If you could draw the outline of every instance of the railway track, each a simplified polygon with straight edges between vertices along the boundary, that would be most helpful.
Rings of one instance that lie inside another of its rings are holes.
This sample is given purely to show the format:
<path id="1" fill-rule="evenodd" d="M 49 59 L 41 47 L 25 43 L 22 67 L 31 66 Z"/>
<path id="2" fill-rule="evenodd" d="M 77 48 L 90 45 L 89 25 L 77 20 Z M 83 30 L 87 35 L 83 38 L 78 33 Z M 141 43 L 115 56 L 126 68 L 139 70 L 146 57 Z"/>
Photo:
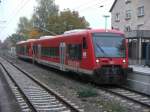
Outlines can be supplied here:
<path id="1" fill-rule="evenodd" d="M 95 87 L 104 91 L 104 95 L 106 93 L 110 93 L 111 95 L 115 94 L 113 95 L 118 96 L 125 100 L 127 99 L 128 100 L 132 102 L 133 103 L 129 103 L 134 107 L 135 105 L 135 109 L 137 105 L 142 107 L 145 108 L 146 108 L 146 112 L 150 112 L 150 95 L 149 95 L 142 93 L 141 93 L 137 91 L 133 90 L 123 87 L 114 87 L 112 88 L 108 87 L 110 88 L 106 87 L 99 87 L 99 85 L 95 85 Z"/>
<path id="2" fill-rule="evenodd" d="M 133 102 L 135 102 L 130 104 L 133 105 L 135 103 L 135 104 L 139 104 L 143 107 L 145 107 L 149 109 L 148 112 L 150 112 L 150 96 L 149 95 L 134 91 L 127 88 L 121 87 L 116 87 L 112 88 L 108 87 L 110 88 L 106 87 L 107 88 L 102 87 L 104 88 L 99 88 L 109 93 L 114 94 L 123 98 L 131 101 Z"/>
<path id="3" fill-rule="evenodd" d="M 80 108 L 76 105 L 73 103 L 72 103 L 66 99 L 58 93 L 53 90 L 34 78 L 25 71 L 21 69 L 16 65 L 3 59 L 4 58 L 0 58 L 1 65 L 0 67 L 6 78 L 12 90 L 15 95 L 18 102 L 23 112 L 51 112 L 49 111 L 56 112 L 83 112 L 84 110 Z"/>

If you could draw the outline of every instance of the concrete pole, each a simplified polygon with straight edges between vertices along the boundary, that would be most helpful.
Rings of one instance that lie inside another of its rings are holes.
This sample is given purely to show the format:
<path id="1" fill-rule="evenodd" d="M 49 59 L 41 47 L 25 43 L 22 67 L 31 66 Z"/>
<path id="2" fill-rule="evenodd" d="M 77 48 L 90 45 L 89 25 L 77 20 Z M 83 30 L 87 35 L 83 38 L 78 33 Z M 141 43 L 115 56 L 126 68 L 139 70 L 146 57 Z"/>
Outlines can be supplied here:
<path id="1" fill-rule="evenodd" d="M 139 48 L 138 51 L 139 51 L 138 56 L 139 64 L 141 64 L 142 54 L 142 41 L 141 37 L 139 37 L 138 44 L 139 45 L 138 48 Z"/>
<path id="2" fill-rule="evenodd" d="M 105 31 L 107 31 L 107 18 L 111 17 L 109 15 L 105 15 L 103 16 L 105 19 Z"/>

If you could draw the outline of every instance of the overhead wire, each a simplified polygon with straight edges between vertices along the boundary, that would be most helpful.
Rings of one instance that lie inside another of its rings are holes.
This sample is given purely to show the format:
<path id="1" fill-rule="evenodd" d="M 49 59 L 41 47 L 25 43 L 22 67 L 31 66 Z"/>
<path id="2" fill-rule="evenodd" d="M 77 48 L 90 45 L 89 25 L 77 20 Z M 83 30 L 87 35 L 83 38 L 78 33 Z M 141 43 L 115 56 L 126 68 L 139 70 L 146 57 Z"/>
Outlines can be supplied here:
<path id="1" fill-rule="evenodd" d="M 13 16 L 9 18 L 13 18 L 7 23 L 6 22 L 6 27 L 0 31 L 3 33 L 4 30 L 5 31 L 5 30 L 9 25 L 11 23 L 15 20 L 15 16 L 17 16 L 23 9 L 29 2 L 31 0 L 22 0 L 25 2 L 20 4 L 23 4 L 19 6 L 21 7 L 17 8 L 19 9 L 14 12 L 16 13 L 12 13 Z M 5 33 L 7 32 L 4 32 Z"/>
<path id="2" fill-rule="evenodd" d="M 17 7 L 16 6 L 12 12 L 11 9 L 10 10 L 6 9 L 8 10 L 7 13 L 8 11 L 7 15 L 11 15 L 5 19 L 10 18 L 14 15 L 14 13 L 19 7 L 17 6 L 21 6 L 21 4 L 26 0 L 24 0 L 20 2 L 16 5 Z M 5 4 L 7 1 L 9 0 L 5 0 Z M 4 2 L 3 0 L 3 5 L 1 6 L 4 6 Z M 11 11 L 11 13 L 9 12 Z M 5 16 L 4 14 L 3 16 Z M 2 9 L 3 9 L 3 8 L 2 7 Z M 6 20 L 6 22 L 7 22 L 7 21 Z"/>
<path id="3" fill-rule="evenodd" d="M 103 8 L 102 12 L 104 16 L 106 14 L 110 15 L 108 14 L 109 10 L 110 7 L 107 7 L 108 3 L 110 4 L 108 5 L 113 4 L 109 2 L 111 1 L 106 0 L 102 0 L 100 1 L 96 1 L 95 3 L 95 1 L 91 4 L 87 5 L 86 3 L 85 6 L 85 7 L 78 8 L 77 10 L 82 13 L 82 12 L 89 11 L 88 8 L 92 9 L 90 8 L 95 8 L 97 11 L 99 7 L 100 10 L 101 6 L 103 7 L 102 10 Z M 94 18 L 91 20 L 96 20 L 97 17 L 93 16 L 92 18 Z M 97 4 L 97 8 L 96 6 Z M 93 7 L 93 6 L 94 6 L 95 7 Z M 93 9 L 93 10 L 94 10 L 95 9 Z M 91 9 L 91 11 L 92 11 L 92 10 Z"/>
<path id="4" fill-rule="evenodd" d="M 98 7 L 97 8 L 104 4 L 105 1 L 108 1 L 106 0 L 101 0 L 101 4 L 100 1 L 95 2 L 97 3 L 93 2 L 95 3 L 88 5 L 86 5 L 86 7 L 79 9 L 78 9 L 80 12 L 87 11 L 88 8 L 93 8 L 93 6 L 98 5 L 96 4 L 100 3 Z M 95 8 L 95 7 L 94 6 L 94 8 Z"/>
<path id="5" fill-rule="evenodd" d="M 90 0 L 89 1 L 74 8 L 72 9 L 74 10 L 85 11 L 86 9 L 91 7 L 95 5 L 101 1 L 97 0 L 95 4 L 95 1 L 94 2 Z M 13 16 L 17 16 L 21 11 L 29 2 L 31 0 L 25 0 L 27 1 L 23 0 L 24 2 L 25 3 L 21 2 L 22 5 L 17 4 L 21 7 L 17 10 L 15 11 L 17 12 L 13 13 Z M 11 23 L 14 19 L 12 19 L 8 22 L 6 27 Z M 103 2 L 102 0 L 100 4 L 104 2 L 105 1 L 107 0 L 103 0 Z M 94 4 L 90 4 L 93 2 Z M 4 30 L 7 28 L 2 29 Z M 13 18 L 12 16 L 11 18 Z"/>
<path id="6" fill-rule="evenodd" d="M 22 0 L 20 4 L 20 2 L 18 3 L 16 8 L 15 9 L 14 8 L 15 12 L 13 10 L 11 16 L 9 13 L 11 19 L 12 18 L 10 21 L 9 19 L 8 23 L 6 23 L 6 27 L 0 32 L 2 32 L 8 27 L 11 22 L 12 24 L 13 19 L 14 21 L 13 17 L 14 19 L 16 15 L 17 17 L 17 14 L 24 8 L 22 7 L 26 7 L 24 6 L 31 0 L 23 0 L 23 2 Z M 89 1 L 85 3 L 80 5 L 77 7 L 75 8 L 80 8 L 82 6 L 88 4 L 86 3 L 91 3 L 91 0 L 89 0 Z M 17 7 L 20 6 L 19 8 Z M 23 5 L 20 5 L 21 4 Z M 13 12 L 14 12 L 14 13 L 13 14 Z"/>
<path id="7" fill-rule="evenodd" d="M 12 10 L 13 9 L 8 10 L 7 8 L 8 11 L 6 12 L 10 12 L 6 15 L 10 15 L 10 17 L 14 15 L 14 11 L 16 14 L 16 11 L 20 9 L 21 5 L 22 4 L 26 1 L 24 0 L 20 0 L 20 2 L 18 2 L 18 3 L 14 9 Z"/>

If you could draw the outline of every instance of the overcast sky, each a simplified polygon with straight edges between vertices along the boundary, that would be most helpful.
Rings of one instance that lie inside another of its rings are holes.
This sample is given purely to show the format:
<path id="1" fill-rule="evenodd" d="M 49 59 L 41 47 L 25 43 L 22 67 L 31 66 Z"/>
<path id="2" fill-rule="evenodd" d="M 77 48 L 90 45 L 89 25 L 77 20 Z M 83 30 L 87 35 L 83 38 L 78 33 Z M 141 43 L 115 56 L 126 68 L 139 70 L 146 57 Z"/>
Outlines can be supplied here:
<path id="1" fill-rule="evenodd" d="M 79 12 L 80 16 L 84 16 L 86 20 L 90 23 L 90 27 L 95 28 L 105 28 L 105 20 L 103 16 L 106 15 L 110 15 L 109 10 L 112 5 L 112 3 L 115 1 L 113 0 L 55 0 L 55 2 L 59 7 L 60 10 L 66 9 L 68 8 L 72 10 L 75 10 Z M 36 1 L 34 0 L 0 0 L 2 1 L 0 4 L 0 40 L 2 40 L 2 41 L 7 37 L 13 33 L 15 33 L 17 28 L 17 23 L 19 22 L 19 18 L 23 16 L 24 16 L 30 19 L 33 13 L 34 8 L 36 5 Z M 108 24 L 108 28 L 110 28 L 110 17 L 107 22 Z M 103 4 L 103 7 L 99 7 L 102 6 Z"/>

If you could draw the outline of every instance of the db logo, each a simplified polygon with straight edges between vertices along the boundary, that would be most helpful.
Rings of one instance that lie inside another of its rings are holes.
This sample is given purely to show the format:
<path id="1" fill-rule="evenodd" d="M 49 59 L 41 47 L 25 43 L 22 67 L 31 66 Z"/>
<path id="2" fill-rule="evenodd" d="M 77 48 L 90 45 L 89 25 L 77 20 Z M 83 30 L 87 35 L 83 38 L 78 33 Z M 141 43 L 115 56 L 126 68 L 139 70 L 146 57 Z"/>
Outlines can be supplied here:
<path id="1" fill-rule="evenodd" d="M 87 53 L 85 52 L 83 52 L 82 56 L 83 54 L 83 58 L 86 58 L 87 57 Z"/>

